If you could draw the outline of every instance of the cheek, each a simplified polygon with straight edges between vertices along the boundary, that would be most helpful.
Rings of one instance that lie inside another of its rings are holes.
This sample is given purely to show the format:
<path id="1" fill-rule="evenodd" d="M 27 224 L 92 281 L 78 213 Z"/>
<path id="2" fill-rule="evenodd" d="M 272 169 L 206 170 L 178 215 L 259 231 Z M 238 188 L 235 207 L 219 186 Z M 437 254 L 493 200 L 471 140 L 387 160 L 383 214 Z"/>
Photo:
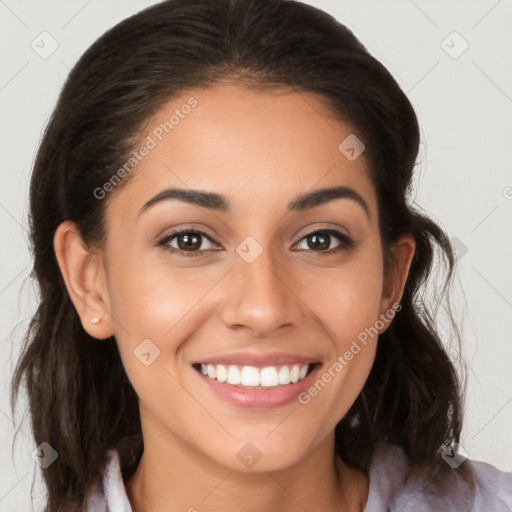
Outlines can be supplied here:
<path id="1" fill-rule="evenodd" d="M 372 244 L 359 252 L 340 266 L 327 269 L 323 268 L 311 268 L 301 276 L 301 297 L 329 329 L 339 352 L 341 350 L 367 328 L 371 327 L 379 317 L 383 282 L 383 271 L 380 247 L 376 244 Z"/>
<path id="2" fill-rule="evenodd" d="M 156 258 L 147 251 L 134 251 L 124 256 L 114 255 L 108 277 L 111 314 L 120 325 L 121 333 L 128 331 L 136 338 L 153 336 L 160 338 L 171 330 L 180 319 L 199 302 L 204 295 L 216 282 L 216 275 L 199 268 L 192 268 L 165 265 L 165 258 Z"/>
<path id="3" fill-rule="evenodd" d="M 198 315 L 203 313 L 205 298 L 219 280 L 219 272 L 206 268 L 192 268 L 171 266 L 135 252 L 112 258 L 108 278 L 110 309 L 116 338 L 127 374 L 133 370 L 140 372 L 142 363 L 150 361 L 153 367 L 165 366 L 171 369 L 176 366 L 176 355 L 183 340 L 196 330 L 199 324 Z"/>
<path id="4" fill-rule="evenodd" d="M 319 268 L 303 274 L 301 296 L 328 331 L 329 348 L 326 341 L 325 350 L 329 357 L 309 395 L 304 397 L 305 401 L 314 400 L 313 409 L 327 407 L 332 411 L 338 411 L 333 416 L 334 423 L 343 417 L 362 389 L 373 364 L 378 340 L 376 323 L 379 319 L 383 279 L 383 271 L 380 245 L 377 243 L 368 245 L 344 264 L 328 270 Z M 322 395 L 320 401 L 312 397 Z"/>
<path id="5" fill-rule="evenodd" d="M 378 335 L 375 329 L 376 323 L 379 319 L 382 285 L 382 268 L 379 258 L 368 257 L 363 265 L 359 264 L 361 260 L 341 267 L 330 275 L 320 273 L 308 276 L 309 284 L 304 289 L 316 290 L 316 294 L 311 293 L 305 302 L 315 304 L 314 310 L 321 322 L 328 327 L 329 347 L 325 341 L 324 352 L 328 357 L 311 387 L 300 397 L 300 401 L 308 408 L 311 416 L 320 416 L 329 410 L 329 415 L 322 424 L 321 431 L 325 434 L 334 429 L 339 420 L 343 418 L 362 390 L 373 365 L 378 341 Z"/>

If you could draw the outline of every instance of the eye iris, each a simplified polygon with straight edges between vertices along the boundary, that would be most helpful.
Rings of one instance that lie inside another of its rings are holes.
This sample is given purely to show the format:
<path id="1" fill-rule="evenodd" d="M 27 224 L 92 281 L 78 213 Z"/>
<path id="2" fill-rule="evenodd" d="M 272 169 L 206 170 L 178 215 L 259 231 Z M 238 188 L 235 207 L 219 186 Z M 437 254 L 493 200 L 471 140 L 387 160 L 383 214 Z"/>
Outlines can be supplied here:
<path id="1" fill-rule="evenodd" d="M 329 237 L 330 239 L 330 235 L 321 233 L 320 234 L 316 233 L 314 234 L 308 235 L 308 245 L 309 243 L 311 248 L 311 246 L 310 242 L 312 242 L 312 248 L 315 248 L 321 250 L 325 250 L 329 248 L 330 242 Z M 323 243 L 317 244 L 315 243 L 319 241 L 319 240 L 323 240 Z"/>
<path id="2" fill-rule="evenodd" d="M 196 234 L 182 234 L 177 237 L 178 245 L 180 250 L 188 251 L 201 248 L 201 236 Z M 184 244 L 180 243 L 181 240 L 183 240 Z"/>

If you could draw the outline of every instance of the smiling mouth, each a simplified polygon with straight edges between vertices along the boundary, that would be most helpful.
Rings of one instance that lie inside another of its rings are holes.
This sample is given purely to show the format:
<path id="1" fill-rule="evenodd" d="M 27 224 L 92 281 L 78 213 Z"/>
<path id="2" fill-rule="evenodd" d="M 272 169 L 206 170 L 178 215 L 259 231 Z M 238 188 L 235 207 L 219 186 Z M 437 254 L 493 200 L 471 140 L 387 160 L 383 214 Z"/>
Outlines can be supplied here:
<path id="1" fill-rule="evenodd" d="M 250 389 L 269 389 L 294 384 L 304 379 L 319 363 L 270 366 L 260 368 L 249 366 L 198 363 L 193 365 L 196 370 L 206 377 L 217 382 L 226 383 L 238 387 Z"/>

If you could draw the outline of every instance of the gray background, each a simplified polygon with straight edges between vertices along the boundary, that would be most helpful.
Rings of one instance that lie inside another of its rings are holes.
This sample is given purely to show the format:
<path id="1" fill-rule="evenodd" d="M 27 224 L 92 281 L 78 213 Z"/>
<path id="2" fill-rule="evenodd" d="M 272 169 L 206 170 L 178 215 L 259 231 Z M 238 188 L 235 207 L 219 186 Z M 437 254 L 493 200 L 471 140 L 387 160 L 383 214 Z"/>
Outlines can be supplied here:
<path id="1" fill-rule="evenodd" d="M 506 471 L 512 471 L 512 374 L 509 369 L 512 361 L 512 143 L 512 1 L 474 1 L 346 1 L 311 0 L 307 2 L 333 14 L 359 37 L 368 50 L 388 68 L 414 105 L 422 129 L 422 148 L 415 179 L 414 201 L 429 211 L 455 241 L 459 259 L 454 298 L 464 337 L 464 356 L 469 367 L 466 415 L 461 443 L 471 459 L 488 462 Z M 0 104 L 1 108 L 0 245 L 0 387 L 0 511 L 29 510 L 31 480 L 41 471 L 30 456 L 35 447 L 26 415 L 26 402 L 22 400 L 15 419 L 11 417 L 8 399 L 10 381 L 23 333 L 36 305 L 37 289 L 28 277 L 31 266 L 27 233 L 28 182 L 38 142 L 70 67 L 98 36 L 122 19 L 155 2 L 139 0 L 108 0 L 28 1 L 0 0 Z M 41 480 L 37 475 L 34 491 L 36 505 L 43 503 Z M 13 434 L 20 429 L 13 457 L 11 453 Z M 51 55 L 44 55 L 54 44 L 59 45 Z"/>

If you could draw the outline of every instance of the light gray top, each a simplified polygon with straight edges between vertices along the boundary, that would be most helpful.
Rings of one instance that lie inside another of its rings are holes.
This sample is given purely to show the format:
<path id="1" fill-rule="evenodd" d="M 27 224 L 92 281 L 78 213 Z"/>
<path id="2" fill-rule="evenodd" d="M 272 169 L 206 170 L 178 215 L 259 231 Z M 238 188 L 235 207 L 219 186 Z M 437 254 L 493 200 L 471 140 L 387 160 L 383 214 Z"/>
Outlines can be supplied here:
<path id="1" fill-rule="evenodd" d="M 381 445 L 375 452 L 369 467 L 369 491 L 368 500 L 363 512 L 512 512 L 512 474 L 501 471 L 490 464 L 467 459 L 463 464 L 471 464 L 475 472 L 476 488 L 474 495 L 456 468 L 451 469 L 449 475 L 441 481 L 410 475 L 408 459 L 401 447 L 394 445 Z M 90 494 L 86 512 L 132 512 L 121 473 L 119 455 L 117 451 L 111 450 L 108 453 L 109 459 L 102 481 Z"/>

